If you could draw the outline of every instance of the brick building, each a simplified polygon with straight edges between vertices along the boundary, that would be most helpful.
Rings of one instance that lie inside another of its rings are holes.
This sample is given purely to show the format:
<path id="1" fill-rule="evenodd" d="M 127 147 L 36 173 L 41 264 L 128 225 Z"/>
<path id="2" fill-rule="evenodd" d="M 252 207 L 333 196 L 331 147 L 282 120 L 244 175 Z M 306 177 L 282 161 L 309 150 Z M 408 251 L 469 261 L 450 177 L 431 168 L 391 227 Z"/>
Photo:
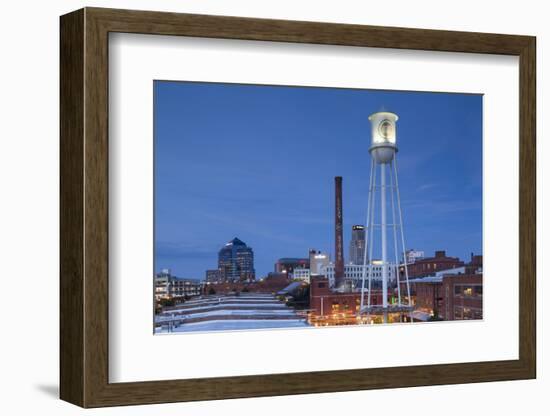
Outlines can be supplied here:
<path id="1" fill-rule="evenodd" d="M 419 278 L 410 282 L 411 295 L 414 301 L 416 310 L 428 313 L 436 318 L 447 320 L 482 319 L 482 274 L 445 274 L 432 277 Z M 403 284 L 401 289 L 404 290 Z"/>
<path id="2" fill-rule="evenodd" d="M 441 313 L 444 320 L 458 320 L 483 319 L 483 295 L 482 274 L 472 274 L 468 275 L 444 276 L 442 283 L 442 294 L 443 300 Z"/>
<path id="3" fill-rule="evenodd" d="M 277 260 L 274 266 L 275 273 L 281 273 L 292 274 L 295 268 L 310 269 L 310 262 L 309 258 L 281 258 Z"/>
<path id="4" fill-rule="evenodd" d="M 331 291 L 329 285 L 329 279 L 322 277 L 312 277 L 310 285 L 310 308 L 313 314 L 320 316 L 324 316 L 336 314 L 347 314 L 355 316 L 360 308 L 360 302 L 361 296 L 360 292 L 339 292 Z M 382 291 L 373 291 L 371 299 L 372 305 L 382 305 Z"/>
<path id="5" fill-rule="evenodd" d="M 436 317 L 440 317 L 443 305 L 443 300 L 442 277 L 436 276 L 438 277 L 427 277 L 411 282 L 410 286 L 411 290 L 411 295 L 415 301 L 415 308 L 421 311 L 428 312 Z"/>
<path id="6" fill-rule="evenodd" d="M 483 257 L 472 253 L 469 263 L 462 265 L 452 269 L 440 270 L 424 276 L 411 279 L 409 283 L 411 294 L 416 310 L 428 313 L 436 318 L 447 320 L 462 319 L 481 319 L 482 313 L 482 275 Z M 406 289 L 405 282 L 401 282 L 401 290 L 403 294 Z"/>
<path id="7" fill-rule="evenodd" d="M 441 250 L 440 251 L 436 251 L 434 257 L 422 258 L 407 266 L 409 278 L 434 275 L 436 272 L 460 267 L 465 265 L 458 257 L 451 257 L 447 256 L 445 251 Z M 404 268 L 403 265 L 400 269 L 401 276 L 404 276 Z"/>
<path id="8" fill-rule="evenodd" d="M 268 293 L 274 294 L 289 285 L 291 281 L 286 274 L 273 274 L 263 280 L 254 281 L 218 282 L 208 282 L 204 285 L 203 292 L 206 295 L 215 293 L 218 294 L 226 294 L 234 292 Z"/>

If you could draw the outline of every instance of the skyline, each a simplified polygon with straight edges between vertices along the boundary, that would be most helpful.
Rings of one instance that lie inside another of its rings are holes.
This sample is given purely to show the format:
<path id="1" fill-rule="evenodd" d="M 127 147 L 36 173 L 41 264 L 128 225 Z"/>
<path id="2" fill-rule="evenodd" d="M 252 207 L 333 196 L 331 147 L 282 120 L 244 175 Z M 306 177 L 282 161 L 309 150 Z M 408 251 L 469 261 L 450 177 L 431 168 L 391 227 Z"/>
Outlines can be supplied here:
<path id="1" fill-rule="evenodd" d="M 370 162 L 368 151 L 370 141 L 369 114 L 384 109 L 398 113 L 399 178 L 407 249 L 423 250 L 428 257 L 438 248 L 467 261 L 471 252 L 482 254 L 482 95 L 429 93 L 210 83 L 155 81 L 155 272 L 167 267 L 180 277 L 204 279 L 205 270 L 217 268 L 217 252 L 231 239 L 238 237 L 254 250 L 257 278 L 271 272 L 277 259 L 283 257 L 306 257 L 310 247 L 328 253 L 334 258 L 333 209 L 333 176 L 343 176 L 343 204 L 345 260 L 349 261 L 349 246 L 352 225 L 365 223 Z"/>

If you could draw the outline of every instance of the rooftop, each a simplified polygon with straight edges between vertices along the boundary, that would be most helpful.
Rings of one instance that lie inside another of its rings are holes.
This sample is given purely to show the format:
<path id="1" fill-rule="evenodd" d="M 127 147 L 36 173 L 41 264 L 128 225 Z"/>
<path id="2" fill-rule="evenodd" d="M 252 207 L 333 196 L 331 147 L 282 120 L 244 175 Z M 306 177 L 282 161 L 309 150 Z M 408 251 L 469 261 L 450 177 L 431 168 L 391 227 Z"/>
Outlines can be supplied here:
<path id="1" fill-rule="evenodd" d="M 281 258 L 276 261 L 279 263 L 305 263 L 309 262 L 309 259 L 307 258 Z"/>
<path id="2" fill-rule="evenodd" d="M 245 243 L 241 240 L 236 237 L 235 238 L 228 242 L 225 246 L 246 246 L 246 243 Z"/>

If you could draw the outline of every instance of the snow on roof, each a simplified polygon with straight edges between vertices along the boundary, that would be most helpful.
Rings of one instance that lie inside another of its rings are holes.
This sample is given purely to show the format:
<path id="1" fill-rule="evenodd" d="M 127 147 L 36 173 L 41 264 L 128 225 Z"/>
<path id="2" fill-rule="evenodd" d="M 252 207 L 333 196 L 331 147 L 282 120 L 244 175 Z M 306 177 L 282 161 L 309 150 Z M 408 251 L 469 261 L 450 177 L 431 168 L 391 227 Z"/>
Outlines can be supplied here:
<path id="1" fill-rule="evenodd" d="M 415 311 L 410 314 L 410 316 L 413 318 L 422 321 L 428 321 L 431 316 L 429 313 L 421 311 Z"/>
<path id="2" fill-rule="evenodd" d="M 293 292 L 297 289 L 302 285 L 302 284 L 301 280 L 300 282 L 293 282 L 281 290 L 276 293 L 279 295 L 290 293 Z"/>
<path id="3" fill-rule="evenodd" d="M 442 282 L 444 276 L 458 276 L 465 273 L 465 266 L 461 266 L 456 268 L 437 271 L 434 276 L 425 276 L 408 280 L 411 283 L 437 283 Z"/>
<path id="4" fill-rule="evenodd" d="M 425 276 L 427 277 L 422 277 L 409 280 L 409 283 L 438 283 L 442 282 L 443 276 Z"/>

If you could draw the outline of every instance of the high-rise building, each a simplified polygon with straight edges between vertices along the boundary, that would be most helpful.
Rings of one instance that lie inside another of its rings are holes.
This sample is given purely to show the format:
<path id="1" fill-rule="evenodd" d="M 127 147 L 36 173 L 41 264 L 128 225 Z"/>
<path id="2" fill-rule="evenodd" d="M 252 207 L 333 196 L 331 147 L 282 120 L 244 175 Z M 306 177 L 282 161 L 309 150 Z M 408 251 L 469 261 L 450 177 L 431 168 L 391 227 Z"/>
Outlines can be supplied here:
<path id="1" fill-rule="evenodd" d="M 252 248 L 247 246 L 244 242 L 237 238 L 235 238 L 229 242 L 218 252 L 218 270 L 220 270 L 222 279 L 226 281 L 237 281 L 254 280 L 255 278 L 254 261 L 254 254 Z"/>
<path id="2" fill-rule="evenodd" d="M 366 247 L 365 240 L 365 227 L 362 225 L 352 225 L 352 233 L 349 252 L 349 262 L 355 264 L 362 265 L 364 262 L 364 255 Z"/>

